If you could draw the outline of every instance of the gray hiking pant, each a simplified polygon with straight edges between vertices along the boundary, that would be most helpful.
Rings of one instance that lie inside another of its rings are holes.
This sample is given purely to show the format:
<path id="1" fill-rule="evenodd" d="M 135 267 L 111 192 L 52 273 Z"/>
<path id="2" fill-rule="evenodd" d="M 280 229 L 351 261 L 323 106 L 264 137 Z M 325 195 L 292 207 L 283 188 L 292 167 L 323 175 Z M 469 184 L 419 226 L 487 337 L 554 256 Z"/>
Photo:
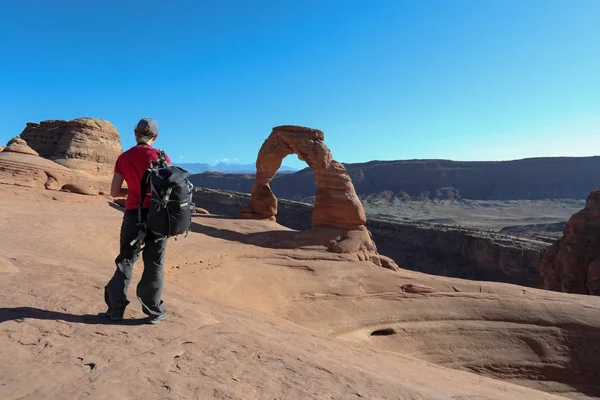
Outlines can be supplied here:
<path id="1" fill-rule="evenodd" d="M 115 260 L 116 270 L 113 276 L 105 287 L 105 301 L 110 310 L 124 310 L 130 302 L 127 298 L 127 291 L 132 277 L 133 267 L 141 251 L 144 264 L 144 268 L 142 276 L 137 286 L 136 294 L 142 305 L 142 311 L 149 316 L 161 315 L 165 310 L 161 299 L 164 283 L 164 259 L 167 242 L 167 238 L 158 238 L 151 233 L 147 233 L 145 239 L 136 243 L 133 247 L 130 243 L 138 236 L 137 219 L 137 210 L 126 210 L 123 219 L 120 234 L 120 253 Z M 143 220 L 147 219 L 148 209 L 142 209 Z M 144 244 L 143 250 L 140 243 Z"/>

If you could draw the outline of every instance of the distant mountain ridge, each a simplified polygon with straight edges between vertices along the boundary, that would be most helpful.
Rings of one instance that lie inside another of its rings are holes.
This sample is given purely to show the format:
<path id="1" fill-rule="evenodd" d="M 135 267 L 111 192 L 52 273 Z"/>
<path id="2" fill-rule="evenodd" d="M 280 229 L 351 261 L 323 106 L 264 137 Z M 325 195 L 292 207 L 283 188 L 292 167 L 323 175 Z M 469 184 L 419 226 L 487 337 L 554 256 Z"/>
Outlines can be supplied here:
<path id="1" fill-rule="evenodd" d="M 357 192 L 363 198 L 377 196 L 387 200 L 430 199 L 520 200 L 555 199 L 585 199 L 592 190 L 600 187 L 600 155 L 591 157 L 560 157 L 532 158 L 510 161 L 470 161 L 424 160 L 373 161 L 356 164 L 344 164 L 353 182 Z M 302 200 L 309 199 L 317 193 L 313 173 L 309 167 L 295 173 L 281 174 L 274 178 L 271 185 L 274 192 L 278 197 L 293 200 Z M 254 182 L 253 175 L 217 174 L 208 174 L 193 175 L 192 181 L 196 186 L 249 193 Z"/>
<path id="2" fill-rule="evenodd" d="M 193 174 L 208 172 L 214 172 L 238 174 L 253 174 L 256 172 L 256 168 L 255 164 L 245 164 L 221 162 L 215 165 L 211 165 L 207 163 L 174 163 L 184 169 Z M 297 169 L 285 166 L 282 166 L 279 172 L 295 172 L 299 170 Z"/>

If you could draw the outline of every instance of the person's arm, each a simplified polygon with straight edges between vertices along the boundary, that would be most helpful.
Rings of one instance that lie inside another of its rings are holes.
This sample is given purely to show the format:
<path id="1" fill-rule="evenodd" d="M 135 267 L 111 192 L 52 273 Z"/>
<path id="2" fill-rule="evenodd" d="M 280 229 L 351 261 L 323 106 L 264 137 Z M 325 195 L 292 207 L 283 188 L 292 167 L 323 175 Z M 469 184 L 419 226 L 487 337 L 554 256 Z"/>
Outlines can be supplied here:
<path id="1" fill-rule="evenodd" d="M 111 185 L 111 196 L 114 197 L 123 197 L 127 195 L 127 191 L 126 190 L 122 188 L 123 180 L 124 182 L 124 177 L 120 174 L 116 172 L 115 172 L 113 176 L 112 182 Z"/>

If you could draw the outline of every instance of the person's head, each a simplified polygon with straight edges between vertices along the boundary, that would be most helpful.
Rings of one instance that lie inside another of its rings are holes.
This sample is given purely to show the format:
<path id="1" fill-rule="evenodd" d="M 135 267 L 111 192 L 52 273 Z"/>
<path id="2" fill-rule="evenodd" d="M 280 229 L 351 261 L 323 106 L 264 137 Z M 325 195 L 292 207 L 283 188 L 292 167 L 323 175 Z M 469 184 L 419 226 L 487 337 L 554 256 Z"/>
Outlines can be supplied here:
<path id="1" fill-rule="evenodd" d="M 158 136 L 158 127 L 157 122 L 149 118 L 144 118 L 139 121 L 134 130 L 135 135 L 137 144 L 144 144 L 151 145 L 155 141 Z"/>

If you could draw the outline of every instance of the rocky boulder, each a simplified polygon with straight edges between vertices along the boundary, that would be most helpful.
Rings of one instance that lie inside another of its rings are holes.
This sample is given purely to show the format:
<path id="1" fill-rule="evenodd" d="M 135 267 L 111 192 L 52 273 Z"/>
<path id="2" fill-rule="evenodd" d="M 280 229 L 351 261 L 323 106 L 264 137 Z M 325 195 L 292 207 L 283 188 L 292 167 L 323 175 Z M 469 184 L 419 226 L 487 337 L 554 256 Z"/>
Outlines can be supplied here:
<path id="1" fill-rule="evenodd" d="M 584 209 L 578 212 L 571 217 L 563 231 L 563 236 L 549 248 L 541 264 L 541 287 L 545 289 L 580 294 L 600 295 L 600 189 L 590 193 Z"/>
<path id="2" fill-rule="evenodd" d="M 381 266 L 391 269 L 397 269 L 396 265 L 389 259 L 379 256 L 369 233 L 365 226 L 366 218 L 364 209 L 344 166 L 333 159 L 332 153 L 324 143 L 324 134 L 320 130 L 297 126 L 279 126 L 274 128 L 271 134 L 265 141 L 259 151 L 256 164 L 257 174 L 251 195 L 250 206 L 240 212 L 239 217 L 244 218 L 275 220 L 278 210 L 278 200 L 271 189 L 270 184 L 286 156 L 296 154 L 300 160 L 305 161 L 313 171 L 317 190 L 311 219 L 313 231 L 320 230 L 319 234 L 325 233 L 332 236 L 328 248 L 333 253 L 357 253 L 361 260 L 370 260 Z"/>
<path id="3" fill-rule="evenodd" d="M 105 120 L 93 118 L 79 118 L 71 121 L 59 120 L 49 120 L 38 123 L 27 123 L 27 126 L 20 136 L 42 157 L 46 158 L 73 170 L 79 181 L 80 189 L 87 194 L 101 194 L 109 192 L 111 179 L 115 162 L 122 151 L 119 133 L 111 123 Z"/>
<path id="4" fill-rule="evenodd" d="M 37 152 L 29 147 L 25 141 L 19 138 L 14 138 L 9 141 L 7 145 L 0 153 L 0 183 L 35 188 L 43 188 L 51 190 L 59 190 L 65 187 L 75 187 L 74 182 L 74 175 L 72 171 L 61 165 L 43 158 L 39 156 Z"/>
<path id="5" fill-rule="evenodd" d="M 8 141 L 6 148 L 6 152 L 32 155 L 36 157 L 40 155 L 34 150 L 30 147 L 28 145 L 24 140 L 19 137 L 15 137 Z M 4 152 L 4 147 L 3 150 Z"/>

